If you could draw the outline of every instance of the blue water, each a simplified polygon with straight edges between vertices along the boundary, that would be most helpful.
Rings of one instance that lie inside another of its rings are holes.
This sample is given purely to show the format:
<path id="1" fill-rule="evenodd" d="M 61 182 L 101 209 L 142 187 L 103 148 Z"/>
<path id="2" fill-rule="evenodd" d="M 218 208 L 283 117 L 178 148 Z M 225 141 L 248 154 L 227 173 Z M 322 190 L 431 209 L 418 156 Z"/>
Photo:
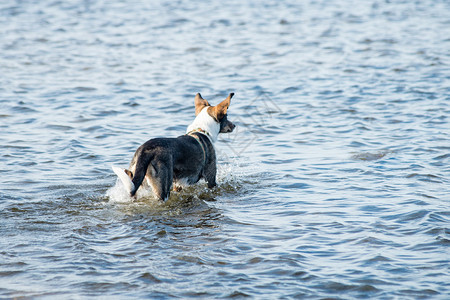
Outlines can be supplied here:
<path id="1" fill-rule="evenodd" d="M 111 299 L 161 298 L 350 299 L 449 299 L 450 217 L 450 1 L 429 1 L 209 1 L 42 1 L 2 1 L 0 10 L 0 298 Z M 112 164 L 126 167 L 138 145 L 153 137 L 173 137 L 183 134 L 194 117 L 193 98 L 198 91 L 214 105 L 235 91 L 228 118 L 239 126 L 234 133 L 222 135 L 216 145 L 218 156 L 218 187 L 210 191 L 203 182 L 172 195 L 164 205 L 149 196 L 134 202 L 126 196 L 111 169 Z"/>

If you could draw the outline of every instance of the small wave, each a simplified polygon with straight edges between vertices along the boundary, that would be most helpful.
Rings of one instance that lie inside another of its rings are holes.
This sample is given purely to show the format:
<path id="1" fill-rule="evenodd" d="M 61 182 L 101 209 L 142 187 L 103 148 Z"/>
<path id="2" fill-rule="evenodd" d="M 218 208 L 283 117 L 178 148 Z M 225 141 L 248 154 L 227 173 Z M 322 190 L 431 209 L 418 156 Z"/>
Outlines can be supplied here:
<path id="1" fill-rule="evenodd" d="M 79 92 L 90 92 L 98 90 L 96 89 L 98 88 L 91 87 L 79 86 L 74 88 L 74 91 Z"/>
<path id="2" fill-rule="evenodd" d="M 63 131 L 73 130 L 74 128 L 72 126 L 56 124 L 49 124 L 45 126 L 45 128 L 54 130 Z"/>
<path id="3" fill-rule="evenodd" d="M 357 153 L 351 156 L 352 159 L 356 160 L 369 161 L 373 161 L 378 160 L 383 158 L 389 154 L 393 153 L 393 152 L 389 150 L 384 150 L 386 151 L 373 152 L 375 153 L 367 152 Z"/>
<path id="4" fill-rule="evenodd" d="M 414 178 L 421 181 L 436 183 L 442 183 L 441 179 L 442 178 L 438 176 L 433 174 L 426 174 L 416 173 L 412 173 L 405 176 L 409 179 Z"/>

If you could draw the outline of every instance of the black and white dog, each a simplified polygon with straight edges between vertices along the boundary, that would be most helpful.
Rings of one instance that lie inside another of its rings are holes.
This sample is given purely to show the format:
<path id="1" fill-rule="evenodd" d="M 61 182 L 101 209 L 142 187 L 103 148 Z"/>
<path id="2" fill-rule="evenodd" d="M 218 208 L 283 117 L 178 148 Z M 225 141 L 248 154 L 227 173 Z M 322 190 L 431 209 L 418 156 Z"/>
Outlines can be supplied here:
<path id="1" fill-rule="evenodd" d="M 214 144 L 219 133 L 233 132 L 235 125 L 227 119 L 227 110 L 234 93 L 230 93 L 228 97 L 216 106 L 212 106 L 198 93 L 195 97 L 195 111 L 196 117 L 192 124 L 188 126 L 186 134 L 175 138 L 155 138 L 146 142 L 137 149 L 128 169 L 124 169 L 113 166 L 113 170 L 120 179 L 131 196 L 134 197 L 140 187 L 146 188 L 150 187 L 157 198 L 164 201 L 168 199 L 172 189 L 181 190 L 182 185 L 190 185 L 198 182 L 201 178 L 205 179 L 209 188 L 216 186 L 216 158 Z"/>

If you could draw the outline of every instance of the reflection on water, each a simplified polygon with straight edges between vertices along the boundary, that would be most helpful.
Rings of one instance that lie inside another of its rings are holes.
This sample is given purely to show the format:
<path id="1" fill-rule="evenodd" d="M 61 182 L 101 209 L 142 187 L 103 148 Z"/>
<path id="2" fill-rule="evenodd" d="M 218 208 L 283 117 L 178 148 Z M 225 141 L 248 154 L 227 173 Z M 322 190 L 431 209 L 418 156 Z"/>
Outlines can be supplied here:
<path id="1" fill-rule="evenodd" d="M 449 38 L 450 7 L 448 1 L 310 1 L 302 2 L 285 0 L 254 3 L 243 1 L 199 3 L 194 2 L 78 1 L 1 2 L 0 7 L 1 42 L 0 47 L 0 223 L 0 298 L 38 297 L 89 298 L 97 297 L 166 298 L 172 297 L 241 298 L 448 298 L 449 191 Z M 209 191 L 204 182 L 172 194 L 167 203 L 160 203 L 149 194 L 137 202 L 127 196 L 109 166 L 127 166 L 137 146 L 153 137 L 182 135 L 194 117 L 193 97 L 198 91 L 214 105 L 231 91 L 236 93 L 229 110 L 229 119 L 238 125 L 234 133 L 221 136 L 216 146 L 219 159 L 218 187 Z"/>

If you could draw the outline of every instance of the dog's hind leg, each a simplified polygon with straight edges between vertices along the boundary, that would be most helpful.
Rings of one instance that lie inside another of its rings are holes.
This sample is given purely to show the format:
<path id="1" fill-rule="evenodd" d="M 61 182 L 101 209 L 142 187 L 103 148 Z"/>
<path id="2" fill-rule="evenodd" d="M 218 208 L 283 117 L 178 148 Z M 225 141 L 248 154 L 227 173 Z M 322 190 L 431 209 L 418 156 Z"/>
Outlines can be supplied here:
<path id="1" fill-rule="evenodd" d="M 172 187 L 173 179 L 173 172 L 172 159 L 162 161 L 160 160 L 151 162 L 147 170 L 146 178 L 148 182 L 152 188 L 154 195 L 160 200 L 165 201 L 169 198 Z"/>
<path id="2" fill-rule="evenodd" d="M 133 168 L 130 167 L 131 171 L 126 175 L 134 175 L 131 181 L 132 181 L 133 187 L 130 192 L 130 196 L 134 197 L 136 193 L 143 181 L 146 175 L 148 168 L 149 164 L 153 157 L 150 153 L 143 151 L 139 148 L 136 153 L 132 163 L 131 165 L 135 168 L 133 173 Z"/>
<path id="3" fill-rule="evenodd" d="M 216 166 L 216 159 L 215 154 L 212 154 L 209 162 L 207 162 L 203 170 L 203 176 L 207 182 L 208 188 L 212 188 L 216 186 L 216 175 L 217 171 Z"/>

